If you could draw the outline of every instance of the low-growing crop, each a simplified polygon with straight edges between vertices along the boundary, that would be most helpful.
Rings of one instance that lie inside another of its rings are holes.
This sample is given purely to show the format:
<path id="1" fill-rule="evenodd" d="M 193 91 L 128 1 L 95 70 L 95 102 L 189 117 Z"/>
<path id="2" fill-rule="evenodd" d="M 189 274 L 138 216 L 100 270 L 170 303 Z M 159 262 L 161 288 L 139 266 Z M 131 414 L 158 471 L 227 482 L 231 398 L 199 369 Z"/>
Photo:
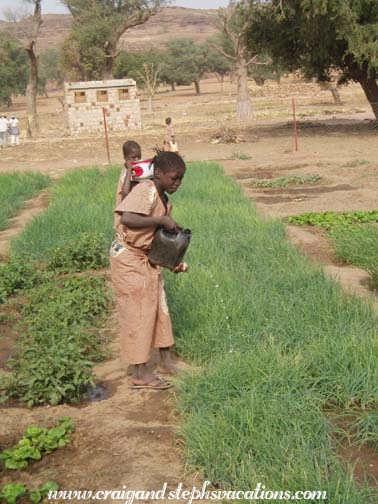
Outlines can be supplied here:
<path id="1" fill-rule="evenodd" d="M 301 176 L 293 175 L 294 176 L 281 177 L 273 179 L 256 179 L 251 183 L 251 187 L 262 188 L 284 188 L 290 185 L 316 184 L 321 181 L 321 176 L 316 174 L 311 175 L 305 175 Z"/>
<path id="2" fill-rule="evenodd" d="M 47 269 L 62 272 L 79 272 L 93 269 L 94 270 L 103 268 L 108 266 L 108 243 L 104 235 L 97 233 L 83 233 L 70 242 L 53 248 L 48 254 L 48 258 Z"/>
<path id="3" fill-rule="evenodd" d="M 321 268 L 312 265 L 286 241 L 284 225 L 278 221 L 260 220 L 250 203 L 241 195 L 241 190 L 214 165 L 201 163 L 188 172 L 174 202 L 174 218 L 193 230 L 193 243 L 185 257 L 191 269 L 186 276 L 165 275 L 167 290 L 178 350 L 183 357 L 201 366 L 201 370 L 187 375 L 178 386 L 178 401 L 184 420 L 181 432 L 184 439 L 188 466 L 223 489 L 252 489 L 259 481 L 268 489 L 323 489 L 332 504 L 377 503 L 377 490 L 354 483 L 352 467 L 341 462 L 333 434 L 335 429 L 324 413 L 324 409 L 374 408 L 378 400 L 378 353 L 376 317 L 370 304 L 342 291 L 341 287 L 325 275 Z"/>
<path id="4" fill-rule="evenodd" d="M 107 353 L 104 349 L 104 343 L 101 333 L 101 328 L 109 312 L 109 301 L 104 276 L 88 276 L 57 278 L 27 292 L 22 308 L 23 318 L 22 323 L 23 333 L 18 346 L 17 358 L 7 362 L 12 371 L 11 375 L 5 375 L 2 380 L 6 397 L 14 397 L 26 403 L 30 407 L 37 404 L 49 403 L 55 405 L 63 401 L 69 402 L 78 400 L 85 392 L 88 387 L 94 386 L 93 368 L 94 362 L 102 359 Z"/>
<path id="5" fill-rule="evenodd" d="M 75 428 L 73 423 L 70 417 L 64 417 L 58 420 L 58 425 L 50 429 L 33 425 L 29 426 L 26 430 L 23 436 L 14 447 L 7 449 L 0 453 L 0 459 L 4 464 L 6 469 L 16 470 L 26 468 L 30 460 L 41 460 L 43 453 L 50 453 L 60 447 L 63 447 L 71 441 L 71 435 Z"/>
<path id="6" fill-rule="evenodd" d="M 7 220 L 14 215 L 21 208 L 24 201 L 34 196 L 42 189 L 46 187 L 50 184 L 51 180 L 49 176 L 39 173 L 32 173 L 28 172 L 22 173 L 15 172 L 13 173 L 4 173 L 0 174 L 0 199 L 1 203 L 0 208 L 0 230 L 7 228 Z"/>
<path id="7" fill-rule="evenodd" d="M 35 262 L 16 256 L 12 256 L 10 260 L 6 263 L 0 263 L 0 304 L 5 302 L 6 298 L 7 298 L 16 292 L 23 289 L 28 289 L 42 283 L 45 278 L 44 271 L 40 270 Z"/>
<path id="8" fill-rule="evenodd" d="M 356 224 L 361 224 L 371 222 L 378 222 L 378 210 L 374 210 L 372 211 L 352 211 L 339 213 L 332 211 L 323 212 L 319 213 L 313 212 L 304 213 L 296 216 L 289 217 L 286 221 L 300 226 L 303 225 L 310 225 L 319 227 L 329 231 L 337 227 L 347 228 Z"/>
<path id="9" fill-rule="evenodd" d="M 117 167 L 109 167 L 106 171 L 102 172 L 97 168 L 75 170 L 67 174 L 54 185 L 52 192 L 49 206 L 47 210 L 29 222 L 21 235 L 12 244 L 11 251 L 22 256 L 31 256 L 42 261 L 50 254 L 53 249 L 64 248 L 68 244 L 72 245 L 71 256 L 74 260 L 76 253 L 87 259 L 83 246 L 73 245 L 85 233 L 90 236 L 102 236 L 108 245 L 104 249 L 106 253 L 114 236 L 113 223 L 116 184 L 121 168 Z M 64 259 L 57 257 L 58 263 L 65 265 Z"/>
<path id="10" fill-rule="evenodd" d="M 50 491 L 51 492 L 58 491 L 60 487 L 57 483 L 52 481 L 49 481 L 42 484 L 37 488 L 28 492 L 26 485 L 19 483 L 10 483 L 4 486 L 4 487 L 0 492 L 0 502 L 6 502 L 9 504 L 15 504 L 17 500 L 22 498 L 28 494 L 29 501 L 34 504 L 38 504 L 48 497 Z"/>
<path id="11" fill-rule="evenodd" d="M 27 489 L 25 485 L 20 483 L 10 483 L 6 485 L 0 492 L 0 502 L 6 502 L 9 504 L 16 504 L 17 500 L 25 496 L 27 492 Z"/>

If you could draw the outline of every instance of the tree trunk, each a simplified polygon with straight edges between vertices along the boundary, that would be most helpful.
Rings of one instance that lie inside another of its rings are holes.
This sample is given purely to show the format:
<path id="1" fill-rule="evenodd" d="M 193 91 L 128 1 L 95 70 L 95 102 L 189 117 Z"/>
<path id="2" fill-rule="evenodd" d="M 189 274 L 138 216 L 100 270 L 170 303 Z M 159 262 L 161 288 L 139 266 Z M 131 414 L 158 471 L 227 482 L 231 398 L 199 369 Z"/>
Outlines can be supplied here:
<path id="1" fill-rule="evenodd" d="M 28 40 L 25 48 L 29 58 L 30 68 L 30 72 L 29 81 L 26 90 L 27 114 L 27 135 L 29 138 L 35 135 L 38 131 L 37 114 L 37 98 L 38 76 L 38 58 L 36 50 L 36 44 L 40 27 L 42 23 L 41 8 L 41 4 L 42 0 L 33 0 L 34 4 L 34 12 L 32 17 L 33 23 L 32 28 L 32 32 Z"/>
<path id="2" fill-rule="evenodd" d="M 195 81 L 194 79 L 195 91 L 197 96 L 200 95 L 200 82 L 197 78 Z"/>
<path id="3" fill-rule="evenodd" d="M 153 99 L 152 95 L 148 95 L 148 111 L 149 113 L 153 113 L 154 109 L 153 111 Z"/>
<path id="4" fill-rule="evenodd" d="M 252 113 L 251 103 L 250 101 L 248 85 L 247 69 L 246 67 L 244 58 L 240 57 L 236 64 L 237 88 L 237 105 L 236 112 L 237 120 L 241 122 L 246 122 L 251 119 Z"/>
<path id="5" fill-rule="evenodd" d="M 378 88 L 377 81 L 372 78 L 366 78 L 364 79 L 360 78 L 359 82 L 363 89 L 373 111 L 375 117 L 378 121 Z"/>
<path id="6" fill-rule="evenodd" d="M 28 138 L 35 136 L 38 131 L 37 112 L 37 98 L 38 76 L 38 58 L 35 49 L 35 45 L 33 41 L 27 51 L 29 57 L 30 67 L 30 72 L 29 81 L 27 85 L 26 91 L 27 113 L 27 134 Z"/>
<path id="7" fill-rule="evenodd" d="M 108 55 L 107 53 L 105 61 L 104 78 L 106 80 L 110 80 L 114 79 L 113 72 L 114 56 Z"/>
<path id="8" fill-rule="evenodd" d="M 13 104 L 12 97 L 10 94 L 7 98 L 7 107 L 10 108 Z"/>
<path id="9" fill-rule="evenodd" d="M 340 105 L 342 104 L 340 94 L 337 85 L 333 84 L 331 84 L 330 89 L 335 102 L 335 104 Z"/>
<path id="10" fill-rule="evenodd" d="M 223 88 L 224 76 L 222 73 L 220 76 L 220 85 L 221 93 L 223 96 Z"/>
<path id="11" fill-rule="evenodd" d="M 175 84 L 175 82 L 171 82 L 170 84 L 171 86 L 171 90 L 172 92 L 176 91 Z"/>

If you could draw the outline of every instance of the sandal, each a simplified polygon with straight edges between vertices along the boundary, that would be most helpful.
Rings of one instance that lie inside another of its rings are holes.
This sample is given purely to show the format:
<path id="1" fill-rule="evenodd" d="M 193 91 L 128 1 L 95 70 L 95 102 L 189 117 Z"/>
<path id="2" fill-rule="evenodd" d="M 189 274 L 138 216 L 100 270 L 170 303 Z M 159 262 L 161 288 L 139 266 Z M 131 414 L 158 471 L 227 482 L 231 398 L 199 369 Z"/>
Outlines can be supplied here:
<path id="1" fill-rule="evenodd" d="M 143 384 L 139 384 L 133 383 L 130 388 L 133 389 L 147 389 L 164 390 L 169 389 L 173 387 L 173 384 L 158 376 L 151 381 L 151 382 Z"/>

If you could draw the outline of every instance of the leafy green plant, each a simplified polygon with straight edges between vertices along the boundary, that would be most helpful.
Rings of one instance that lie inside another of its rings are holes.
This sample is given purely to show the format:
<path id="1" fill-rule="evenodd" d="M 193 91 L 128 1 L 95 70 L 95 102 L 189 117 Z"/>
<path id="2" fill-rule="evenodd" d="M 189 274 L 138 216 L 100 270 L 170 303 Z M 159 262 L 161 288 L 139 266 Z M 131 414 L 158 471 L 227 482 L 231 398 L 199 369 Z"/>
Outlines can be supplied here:
<path id="1" fill-rule="evenodd" d="M 7 362 L 12 373 L 3 377 L 2 382 L 6 397 L 14 397 L 26 403 L 30 407 L 39 404 L 47 403 L 55 405 L 63 401 L 77 401 L 89 387 L 94 386 L 93 369 L 94 362 L 102 359 L 106 354 L 103 349 L 104 343 L 100 333 L 96 326 L 101 327 L 109 311 L 109 298 L 105 285 L 104 276 L 86 276 L 63 278 L 57 278 L 27 292 L 22 311 L 24 316 L 22 322 L 23 335 L 20 340 L 17 358 Z"/>
<path id="2" fill-rule="evenodd" d="M 78 238 L 67 244 L 53 248 L 48 255 L 48 262 L 47 267 L 51 270 L 63 272 L 79 272 L 94 269 L 100 269 L 106 267 L 108 263 L 107 241 L 103 234 L 83 233 Z"/>
<path id="3" fill-rule="evenodd" d="M 18 291 L 24 289 L 28 289 L 41 283 L 45 277 L 45 273 L 39 269 L 35 262 L 16 256 L 12 256 L 10 260 L 6 263 L 0 263 L 0 304 L 5 302 L 6 298 Z"/>
<path id="4" fill-rule="evenodd" d="M 311 175 L 295 176 L 282 177 L 274 179 L 256 179 L 251 183 L 251 187 L 262 188 L 284 188 L 290 185 L 315 184 L 321 180 L 321 176 L 316 174 Z"/>
<path id="5" fill-rule="evenodd" d="M 6 502 L 9 504 L 15 504 L 17 500 L 27 495 L 31 503 L 36 504 L 43 501 L 43 499 L 48 497 L 49 492 L 54 491 L 58 491 L 60 487 L 58 484 L 52 481 L 48 481 L 39 486 L 38 488 L 33 490 L 27 491 L 27 487 L 23 484 L 19 483 L 11 483 L 5 486 L 0 492 L 0 502 Z"/>
<path id="6" fill-rule="evenodd" d="M 57 483 L 52 481 L 48 481 L 41 485 L 36 489 L 29 492 L 29 497 L 30 501 L 34 504 L 38 504 L 38 503 L 43 501 L 43 499 L 47 498 L 50 492 L 58 491 L 60 487 Z"/>
<path id="7" fill-rule="evenodd" d="M 48 429 L 32 425 L 27 428 L 24 435 L 13 448 L 6 449 L 0 453 L 0 459 L 4 464 L 6 469 L 15 470 L 25 468 L 30 460 L 40 460 L 43 453 L 50 453 L 56 449 L 64 446 L 71 441 L 71 434 L 75 428 L 73 423 L 70 417 L 64 417 L 58 420 L 58 426 Z"/>
<path id="8" fill-rule="evenodd" d="M 9 504 L 15 504 L 19 498 L 21 498 L 26 495 L 27 489 L 25 485 L 18 483 L 10 483 L 6 485 L 0 492 L 0 500 L 8 503 Z"/>
<path id="9" fill-rule="evenodd" d="M 336 227 L 348 228 L 356 224 L 359 224 L 371 222 L 378 222 L 378 210 L 374 210 L 370 211 L 354 211 L 339 213 L 332 211 L 323 212 L 319 213 L 313 212 L 304 213 L 296 216 L 289 217 L 286 221 L 300 226 L 303 225 L 308 225 L 317 226 L 327 230 L 328 231 Z"/>

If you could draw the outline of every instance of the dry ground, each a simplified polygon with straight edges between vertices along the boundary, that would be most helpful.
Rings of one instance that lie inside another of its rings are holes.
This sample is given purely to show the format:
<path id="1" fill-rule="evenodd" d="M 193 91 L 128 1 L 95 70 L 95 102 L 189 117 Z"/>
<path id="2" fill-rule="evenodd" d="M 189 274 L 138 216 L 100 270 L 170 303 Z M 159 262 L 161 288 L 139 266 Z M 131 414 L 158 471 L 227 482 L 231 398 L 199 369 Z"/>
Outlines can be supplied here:
<path id="1" fill-rule="evenodd" d="M 111 162 L 121 163 L 121 145 L 126 138 L 133 138 L 141 143 L 145 155 L 151 155 L 153 146 L 161 144 L 164 134 L 164 118 L 169 115 L 173 117 L 180 149 L 186 160 L 215 160 L 244 187 L 246 195 L 252 199 L 263 216 L 283 217 L 308 211 L 342 210 L 369 210 L 377 208 L 377 178 L 378 150 L 377 131 L 369 128 L 371 112 L 362 92 L 356 84 L 342 89 L 343 106 L 334 106 L 330 92 L 320 90 L 317 85 L 285 80 L 280 86 L 270 81 L 263 89 L 251 84 L 251 93 L 255 109 L 255 118 L 248 127 L 240 128 L 234 122 L 234 91 L 230 83 L 225 83 L 221 94 L 219 82 L 208 80 L 202 83 L 203 95 L 196 97 L 191 87 L 184 87 L 173 93 L 163 90 L 156 95 L 154 115 L 146 113 L 146 102 L 142 101 L 143 131 L 112 134 L 110 140 Z M 33 422 L 50 426 L 58 416 L 71 415 L 78 424 L 73 444 L 35 464 L 31 470 L 23 473 L 22 479 L 36 484 L 47 479 L 56 479 L 63 488 L 118 489 L 125 485 L 136 489 L 157 489 L 167 480 L 172 488 L 180 481 L 191 488 L 195 476 L 185 475 L 181 450 L 176 439 L 177 418 L 173 410 L 172 393 L 150 391 L 138 392 L 128 390 L 126 373 L 116 357 L 97 368 L 97 374 L 111 393 L 105 401 L 88 403 L 79 408 L 64 406 L 36 408 L 32 410 L 12 407 L 1 409 L 0 447 L 16 441 L 26 426 Z M 101 135 L 73 138 L 68 135 L 57 93 L 50 98 L 39 100 L 41 136 L 34 140 L 23 139 L 19 147 L 0 151 L 0 171 L 19 170 L 39 170 L 56 178 L 77 167 L 107 164 L 104 139 Z M 356 268 L 339 266 L 333 263 L 331 250 L 325 238 L 317 231 L 289 226 L 288 237 L 313 260 L 323 263 L 330 274 L 339 278 L 345 286 L 365 296 L 372 296 L 365 287 L 366 273 Z M 250 187 L 251 178 L 272 178 L 292 175 L 319 174 L 323 178 L 318 185 L 294 187 L 283 189 L 254 189 Z M 322 128 L 313 128 L 304 136 L 300 135 L 298 152 L 294 151 L 290 125 L 285 124 L 290 120 L 292 97 L 296 97 L 300 118 L 313 122 L 326 119 Z M 213 144 L 209 142 L 211 135 L 223 128 L 234 129 L 246 141 L 236 144 Z M 21 119 L 21 127 L 25 124 L 25 105 L 23 99 L 17 99 L 13 109 Z M 346 130 L 334 128 L 343 121 L 349 126 Z M 116 334 L 116 325 L 113 320 L 109 332 Z M 8 236 L 0 233 L 0 243 Z M 29 212 L 28 208 L 18 222 Z"/>

